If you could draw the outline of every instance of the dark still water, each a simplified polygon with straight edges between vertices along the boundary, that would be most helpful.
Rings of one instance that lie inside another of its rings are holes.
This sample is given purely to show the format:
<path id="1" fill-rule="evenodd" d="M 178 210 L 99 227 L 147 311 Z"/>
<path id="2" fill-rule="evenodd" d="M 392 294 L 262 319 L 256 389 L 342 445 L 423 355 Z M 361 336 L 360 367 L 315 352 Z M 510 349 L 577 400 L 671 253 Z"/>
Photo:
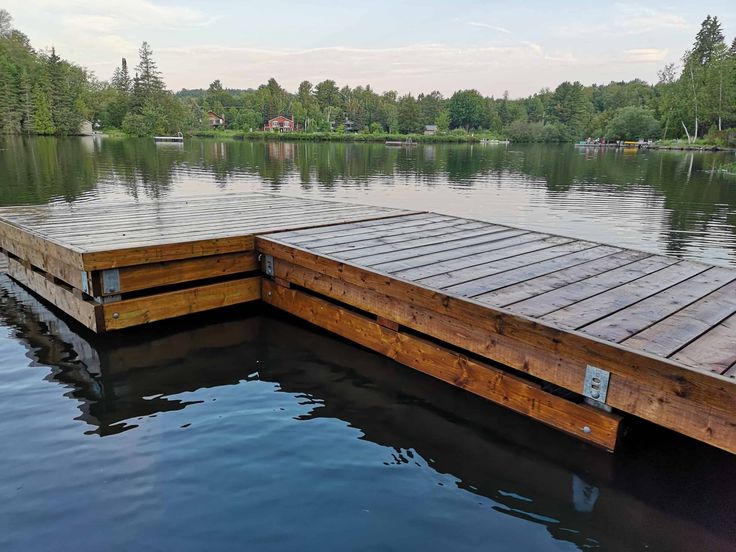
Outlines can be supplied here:
<path id="1" fill-rule="evenodd" d="M 643 423 L 633 423 L 620 451 L 612 456 L 262 307 L 241 308 L 96 337 L 45 306 L 4 276 L 0 280 L 0 550 L 530 550 L 735 550 L 736 458 Z M 726 154 L 587 152 L 564 146 L 426 146 L 404 151 L 378 145 L 242 143 L 188 140 L 184 146 L 155 146 L 148 140 L 70 139 L 0 140 L 0 204 L 136 199 L 147 202 L 166 197 L 246 189 L 436 210 L 732 265 L 736 264 L 736 181 L 708 171 L 728 158 Z"/>

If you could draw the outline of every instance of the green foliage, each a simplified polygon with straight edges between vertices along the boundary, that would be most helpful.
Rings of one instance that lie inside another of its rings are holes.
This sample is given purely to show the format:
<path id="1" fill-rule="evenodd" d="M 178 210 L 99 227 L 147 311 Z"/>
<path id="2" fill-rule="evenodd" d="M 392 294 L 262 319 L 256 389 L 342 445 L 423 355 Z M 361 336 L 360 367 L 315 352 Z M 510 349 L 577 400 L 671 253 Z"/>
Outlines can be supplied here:
<path id="1" fill-rule="evenodd" d="M 476 90 L 463 90 L 454 93 L 448 103 L 448 109 L 452 127 L 463 127 L 466 131 L 472 128 L 483 128 L 485 120 L 485 101 L 482 95 Z"/>
<path id="2" fill-rule="evenodd" d="M 658 137 L 660 130 L 660 123 L 655 118 L 651 111 L 647 109 L 639 107 L 625 107 L 616 111 L 615 115 L 608 123 L 605 130 L 605 138 L 611 140 L 627 140 L 652 139 Z"/>
<path id="3" fill-rule="evenodd" d="M 514 121 L 507 126 L 504 133 L 508 139 L 514 142 L 522 142 L 527 143 L 540 142 L 544 141 L 545 135 L 545 126 L 540 122 Z"/>

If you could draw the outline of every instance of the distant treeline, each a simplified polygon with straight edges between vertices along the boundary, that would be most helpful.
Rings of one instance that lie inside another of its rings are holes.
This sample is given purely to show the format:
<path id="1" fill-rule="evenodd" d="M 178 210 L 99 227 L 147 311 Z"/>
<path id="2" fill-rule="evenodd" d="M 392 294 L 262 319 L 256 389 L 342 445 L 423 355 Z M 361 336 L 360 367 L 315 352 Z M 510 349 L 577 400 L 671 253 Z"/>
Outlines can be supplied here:
<path id="1" fill-rule="evenodd" d="M 369 86 L 340 87 L 332 79 L 313 84 L 304 80 L 293 94 L 285 90 L 274 78 L 255 89 L 228 89 L 217 79 L 206 89 L 182 90 L 174 95 L 166 89 L 148 44 L 144 42 L 132 76 L 124 58 L 109 82 L 97 80 L 83 69 L 59 59 L 55 53 L 34 52 L 24 34 L 12 28 L 8 13 L 0 9 L 0 130 L 7 133 L 74 134 L 81 120 L 90 120 L 103 129 L 119 129 L 132 136 L 209 130 L 208 110 L 224 117 L 228 129 L 249 133 L 262 129 L 265 122 L 278 115 L 291 116 L 305 133 L 322 133 L 356 131 L 360 133 L 422 134 L 426 125 L 436 125 L 438 134 L 446 136 L 482 132 L 520 142 L 566 142 L 592 137 L 610 140 L 631 139 L 671 139 L 704 140 L 719 145 L 736 145 L 736 107 L 736 38 L 728 48 L 718 18 L 709 16 L 703 22 L 691 49 L 684 54 L 681 65 L 668 65 L 659 73 L 659 82 L 653 85 L 640 80 L 585 86 L 578 82 L 564 82 L 553 90 L 546 89 L 522 99 L 485 97 L 476 90 L 459 90 L 447 98 L 437 91 L 413 96 L 390 91 L 379 94 Z"/>

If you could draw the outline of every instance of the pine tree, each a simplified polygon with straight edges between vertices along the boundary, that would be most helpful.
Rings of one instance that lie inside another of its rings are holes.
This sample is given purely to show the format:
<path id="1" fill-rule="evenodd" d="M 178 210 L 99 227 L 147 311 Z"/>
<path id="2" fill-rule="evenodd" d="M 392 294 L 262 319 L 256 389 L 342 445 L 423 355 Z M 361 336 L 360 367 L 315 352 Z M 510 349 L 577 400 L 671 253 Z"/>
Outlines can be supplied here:
<path id="1" fill-rule="evenodd" d="M 716 54 L 718 45 L 724 41 L 724 37 L 720 23 L 717 17 L 712 17 L 708 15 L 701 25 L 701 28 L 696 36 L 693 48 L 687 57 L 687 62 L 694 63 L 701 66 L 704 66 L 711 62 Z"/>
<path id="2" fill-rule="evenodd" d="M 10 36 L 13 30 L 12 25 L 12 18 L 7 10 L 3 9 L 0 9 L 0 38 L 6 38 Z"/>
<path id="3" fill-rule="evenodd" d="M 164 90 L 164 85 L 156 64 L 153 58 L 153 52 L 148 43 L 144 41 L 139 50 L 139 63 L 136 68 L 137 78 L 137 93 L 145 100 Z M 124 70 L 127 74 L 127 63 Z"/>
<path id="4" fill-rule="evenodd" d="M 38 134 L 47 135 L 54 134 L 56 131 L 53 121 L 48 99 L 46 95 L 40 86 L 36 86 L 33 93 L 34 107 L 34 113 L 33 117 L 34 121 L 34 132 Z"/>
<path id="5" fill-rule="evenodd" d="M 121 92 L 127 93 L 130 92 L 131 86 L 131 81 L 128 70 L 126 58 L 122 58 L 121 66 L 115 69 L 111 81 L 112 86 Z"/>
<path id="6" fill-rule="evenodd" d="M 20 103 L 22 114 L 22 125 L 21 123 L 22 132 L 26 134 L 30 134 L 34 132 L 34 126 L 32 88 L 31 80 L 27 72 L 23 69 L 20 79 Z"/>

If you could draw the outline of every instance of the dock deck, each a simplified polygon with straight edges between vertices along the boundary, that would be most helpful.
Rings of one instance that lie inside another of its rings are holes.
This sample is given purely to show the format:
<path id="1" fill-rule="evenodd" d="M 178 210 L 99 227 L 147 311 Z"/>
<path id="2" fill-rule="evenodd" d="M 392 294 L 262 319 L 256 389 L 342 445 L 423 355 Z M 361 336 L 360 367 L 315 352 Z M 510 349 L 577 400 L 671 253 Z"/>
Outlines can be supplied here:
<path id="1" fill-rule="evenodd" d="M 580 240 L 450 216 L 260 194 L 225 194 L 215 197 L 102 207 L 89 205 L 0 208 L 0 245 L 8 258 L 8 274 L 97 333 L 259 299 L 395 360 L 611 451 L 616 446 L 622 415 L 630 413 L 736 454 L 736 270 Z"/>

